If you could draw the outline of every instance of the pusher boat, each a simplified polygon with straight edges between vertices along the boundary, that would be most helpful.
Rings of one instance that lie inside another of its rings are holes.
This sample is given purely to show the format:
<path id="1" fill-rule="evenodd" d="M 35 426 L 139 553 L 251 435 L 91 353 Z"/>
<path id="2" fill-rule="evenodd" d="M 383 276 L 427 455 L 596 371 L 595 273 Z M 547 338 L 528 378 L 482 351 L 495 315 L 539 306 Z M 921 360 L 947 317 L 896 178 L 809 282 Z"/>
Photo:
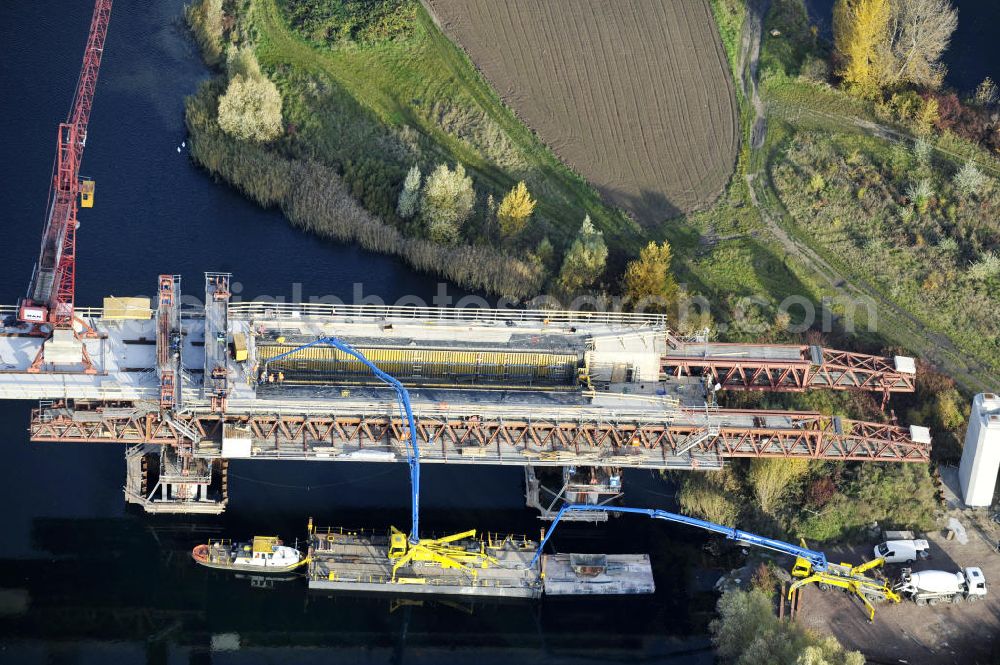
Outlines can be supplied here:
<path id="1" fill-rule="evenodd" d="M 192 556 L 196 563 L 210 568 L 257 573 L 287 573 L 307 563 L 308 557 L 294 547 L 285 546 L 277 536 L 255 536 L 251 542 L 235 543 L 229 540 L 213 539 L 206 543 L 197 545 L 192 551 Z"/>

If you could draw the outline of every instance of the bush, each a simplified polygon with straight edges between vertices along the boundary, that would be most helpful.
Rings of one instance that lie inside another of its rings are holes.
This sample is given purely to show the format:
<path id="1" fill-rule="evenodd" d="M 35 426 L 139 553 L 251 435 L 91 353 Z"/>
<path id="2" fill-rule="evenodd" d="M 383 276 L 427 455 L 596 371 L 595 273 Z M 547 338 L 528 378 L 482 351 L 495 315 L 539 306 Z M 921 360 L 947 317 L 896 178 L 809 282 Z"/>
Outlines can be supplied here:
<path id="1" fill-rule="evenodd" d="M 503 199 L 497 211 L 497 216 L 503 236 L 510 237 L 518 235 L 525 227 L 536 206 L 536 202 L 531 196 L 524 181 L 520 181 Z"/>
<path id="2" fill-rule="evenodd" d="M 758 458 L 751 461 L 748 480 L 761 509 L 765 514 L 774 515 L 779 507 L 782 497 L 792 488 L 792 484 L 806 474 L 809 468 L 808 459 L 784 459 Z"/>
<path id="3" fill-rule="evenodd" d="M 777 575 L 771 564 L 762 562 L 757 566 L 752 575 L 750 584 L 752 589 L 758 590 L 766 593 L 769 597 L 773 596 L 777 589 L 779 580 Z"/>
<path id="4" fill-rule="evenodd" d="M 996 104 L 1000 99 L 1000 93 L 996 84 L 988 75 L 977 87 L 974 96 L 974 102 L 983 107 L 990 107 Z"/>
<path id="5" fill-rule="evenodd" d="M 814 83 L 823 84 L 829 83 L 831 76 L 831 68 L 828 60 L 824 58 L 811 56 L 806 59 L 801 68 L 800 77 L 807 81 Z"/>
<path id="6" fill-rule="evenodd" d="M 268 142 L 282 135 L 281 97 L 273 83 L 266 79 L 252 79 L 241 74 L 231 80 L 225 94 L 219 99 L 218 114 L 218 125 L 228 134 L 243 141 Z"/>
<path id="7" fill-rule="evenodd" d="M 561 287 L 568 293 L 572 293 L 592 284 L 599 278 L 604 271 L 608 254 L 607 248 L 604 242 L 602 232 L 596 229 L 587 215 L 582 223 L 578 236 L 573 242 L 565 256 L 559 277 Z"/>
<path id="8" fill-rule="evenodd" d="M 995 152 L 1000 152 L 1000 124 L 995 115 L 994 104 L 977 105 L 962 104 L 954 93 L 944 93 L 926 92 L 923 96 L 928 99 L 934 99 L 938 106 L 938 119 L 934 126 L 940 131 L 949 130 L 960 137 Z M 987 89 L 984 93 L 984 102 L 991 95 Z"/>
<path id="9" fill-rule="evenodd" d="M 934 193 L 933 186 L 929 178 L 924 178 L 915 183 L 911 183 L 907 189 L 907 196 L 918 211 L 922 214 L 926 213 Z"/>
<path id="10" fill-rule="evenodd" d="M 282 100 L 276 86 L 262 72 L 251 48 L 232 48 L 228 54 L 227 69 L 230 78 L 227 90 L 218 103 L 218 124 L 225 132 L 237 139 L 262 143 L 274 140 L 282 134 Z"/>
<path id="11" fill-rule="evenodd" d="M 678 287 L 670 270 L 671 258 L 671 248 L 668 242 L 659 243 L 651 242 L 641 250 L 639 258 L 629 263 L 624 276 L 624 294 L 633 308 L 639 308 L 643 311 L 665 311 L 677 299 Z"/>
<path id="12" fill-rule="evenodd" d="M 421 203 L 421 212 L 428 229 L 430 238 L 436 242 L 453 243 L 459 239 L 461 226 L 471 215 L 475 202 L 475 194 L 471 178 L 467 176 L 464 167 L 459 163 L 453 171 L 445 164 L 440 164 L 428 177 L 425 183 Z"/>
<path id="13" fill-rule="evenodd" d="M 952 93 L 934 93 L 934 97 L 937 99 L 938 107 L 938 119 L 935 124 L 935 128 L 939 131 L 943 132 L 952 129 L 955 123 L 959 121 L 963 112 L 962 105 L 956 94 Z M 925 97 L 929 97 L 933 93 L 925 93 Z"/>
<path id="14" fill-rule="evenodd" d="M 940 120 L 940 106 L 938 100 L 934 97 L 927 97 L 919 107 L 911 124 L 912 129 L 919 135 L 928 135 L 933 131 L 936 125 Z"/>
<path id="15" fill-rule="evenodd" d="M 718 618 L 712 621 L 709 628 L 720 661 L 737 665 L 864 665 L 865 659 L 860 652 L 844 650 L 834 637 L 820 635 L 797 623 L 780 621 L 775 617 L 769 595 L 759 589 L 748 591 L 731 591 L 724 593 L 717 603 Z"/>
<path id="16" fill-rule="evenodd" d="M 909 125 L 916 116 L 923 102 L 920 96 L 913 91 L 894 93 L 888 100 L 876 103 L 875 110 L 879 118 L 889 121 L 894 121 L 902 125 Z"/>
<path id="17" fill-rule="evenodd" d="M 888 100 L 877 102 L 875 106 L 876 115 L 881 119 L 894 122 L 909 128 L 917 134 L 923 136 L 930 134 L 936 128 L 943 129 L 942 122 L 948 123 L 948 118 L 942 114 L 950 113 L 951 106 L 946 104 L 943 109 L 940 101 L 941 96 L 931 93 L 922 96 L 914 91 L 895 92 Z"/>
<path id="18" fill-rule="evenodd" d="M 823 476 L 814 480 L 809 486 L 807 493 L 807 500 L 810 505 L 816 508 L 822 508 L 830 501 L 837 492 L 837 487 L 833 480 L 827 476 Z"/>
<path id="19" fill-rule="evenodd" d="M 414 216 L 418 210 L 420 199 L 420 189 L 422 177 L 421 172 L 418 166 L 414 164 L 409 171 L 405 179 L 403 188 L 400 194 L 397 209 L 399 216 L 403 219 L 408 219 Z"/>
<path id="20" fill-rule="evenodd" d="M 986 281 L 1000 274 L 1000 257 L 994 252 L 990 251 L 983 254 L 981 258 L 970 266 L 969 271 L 969 275 L 973 280 Z"/>
<path id="21" fill-rule="evenodd" d="M 210 66 L 215 66 L 221 63 L 223 54 L 224 23 L 223 0 L 203 0 L 187 7 L 186 14 L 188 22 L 206 62 Z"/>
<path id="22" fill-rule="evenodd" d="M 334 45 L 346 42 L 355 42 L 363 44 L 372 44 L 405 37 L 412 31 L 417 3 L 413 0 L 286 0 L 282 4 L 290 25 L 312 41 L 328 45 Z"/>
<path id="23" fill-rule="evenodd" d="M 821 174 L 816 173 L 811 176 L 809 184 L 809 191 L 815 194 L 819 194 L 826 186 L 825 181 Z"/>
<path id="24" fill-rule="evenodd" d="M 555 259 L 555 250 L 553 245 L 548 236 L 544 236 L 538 243 L 535 250 L 535 256 L 542 266 L 550 270 Z"/>
<path id="25" fill-rule="evenodd" d="M 254 79 L 259 79 L 264 77 L 254 51 L 251 47 L 232 47 L 227 51 L 226 66 L 226 72 L 229 78 L 232 79 L 239 75 Z"/>
<path id="26" fill-rule="evenodd" d="M 735 526 L 740 514 L 739 494 L 740 484 L 731 469 L 727 467 L 719 471 L 698 472 L 698 471 L 685 472 L 678 498 L 679 505 L 684 513 L 694 515 L 713 522 L 729 526 Z"/>
<path id="27" fill-rule="evenodd" d="M 967 197 L 981 195 L 989 179 L 979 169 L 974 162 L 968 160 L 954 176 L 954 184 L 957 190 Z"/>
<path id="28" fill-rule="evenodd" d="M 913 146 L 913 154 L 920 168 L 924 170 L 930 169 L 933 146 L 924 138 L 920 137 L 915 140 Z"/>

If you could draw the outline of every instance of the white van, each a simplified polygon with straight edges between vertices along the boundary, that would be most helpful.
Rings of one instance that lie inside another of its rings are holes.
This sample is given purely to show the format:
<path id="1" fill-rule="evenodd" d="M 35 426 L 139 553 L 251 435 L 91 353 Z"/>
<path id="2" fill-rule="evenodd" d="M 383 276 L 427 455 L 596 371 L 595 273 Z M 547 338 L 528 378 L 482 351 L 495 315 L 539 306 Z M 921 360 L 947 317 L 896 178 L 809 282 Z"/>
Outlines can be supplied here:
<path id="1" fill-rule="evenodd" d="M 927 540 L 921 539 L 913 539 L 909 540 L 891 540 L 883 542 L 874 548 L 875 557 L 884 559 L 886 563 L 912 563 L 919 559 L 925 559 L 929 557 L 929 546 Z"/>

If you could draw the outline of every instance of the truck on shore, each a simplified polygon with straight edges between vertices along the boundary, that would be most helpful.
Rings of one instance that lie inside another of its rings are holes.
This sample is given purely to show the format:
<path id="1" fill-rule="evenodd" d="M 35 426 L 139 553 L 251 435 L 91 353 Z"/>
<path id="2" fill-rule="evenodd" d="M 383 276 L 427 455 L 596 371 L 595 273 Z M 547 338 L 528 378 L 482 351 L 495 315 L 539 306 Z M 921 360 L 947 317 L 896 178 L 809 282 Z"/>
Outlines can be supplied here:
<path id="1" fill-rule="evenodd" d="M 959 603 L 963 601 L 974 602 L 986 596 L 987 591 L 986 580 L 980 567 L 967 567 L 962 570 L 954 572 L 939 570 L 930 570 L 913 572 L 908 568 L 904 569 L 895 590 L 903 596 L 911 599 L 919 605 L 934 605 L 942 602 Z"/>

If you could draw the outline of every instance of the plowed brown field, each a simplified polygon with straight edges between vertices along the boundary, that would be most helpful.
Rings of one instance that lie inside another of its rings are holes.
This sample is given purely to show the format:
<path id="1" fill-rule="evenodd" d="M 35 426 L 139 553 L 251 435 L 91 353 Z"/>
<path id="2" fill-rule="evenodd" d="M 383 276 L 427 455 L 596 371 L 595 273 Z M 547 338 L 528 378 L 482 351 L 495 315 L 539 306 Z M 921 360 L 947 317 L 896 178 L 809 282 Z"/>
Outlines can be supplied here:
<path id="1" fill-rule="evenodd" d="M 465 50 L 505 101 L 563 161 L 586 177 L 609 201 L 632 212 L 642 223 L 653 224 L 675 214 L 707 205 L 722 191 L 732 170 L 738 146 L 737 108 L 729 68 L 707 0 L 424 0 L 442 29 Z"/>

